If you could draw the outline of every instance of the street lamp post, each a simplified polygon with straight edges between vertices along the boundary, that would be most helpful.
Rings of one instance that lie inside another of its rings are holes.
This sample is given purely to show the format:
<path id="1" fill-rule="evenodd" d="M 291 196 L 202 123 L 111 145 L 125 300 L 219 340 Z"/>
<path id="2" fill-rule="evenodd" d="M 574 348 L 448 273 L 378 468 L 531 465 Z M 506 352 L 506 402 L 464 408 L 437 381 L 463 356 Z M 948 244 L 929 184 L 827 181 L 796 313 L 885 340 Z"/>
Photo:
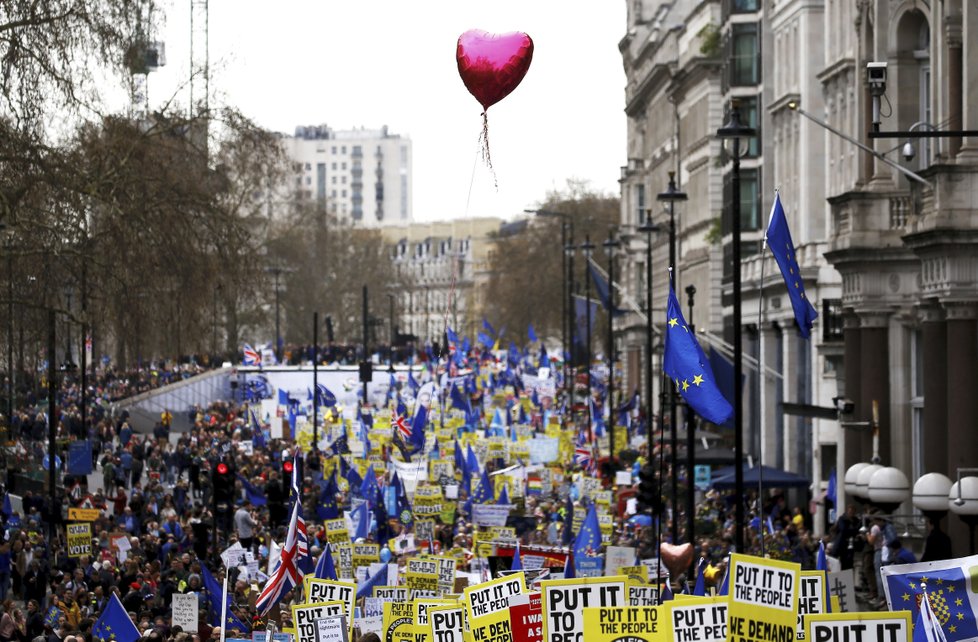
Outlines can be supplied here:
<path id="1" fill-rule="evenodd" d="M 659 230 L 659 226 L 651 223 L 651 211 L 647 211 L 645 224 L 638 227 L 638 231 L 646 234 L 646 355 L 646 418 L 648 437 L 648 453 L 649 465 L 654 460 L 653 409 L 653 367 L 652 363 L 653 347 L 653 278 L 652 255 L 652 235 Z"/>
<path id="2" fill-rule="evenodd" d="M 741 277 L 740 218 L 741 214 L 740 193 L 740 156 L 741 138 L 750 138 L 756 136 L 756 130 L 741 123 L 738 102 L 732 99 L 728 122 L 716 132 L 717 137 L 723 140 L 730 139 L 732 143 L 731 203 L 733 318 L 734 395 L 735 483 L 735 546 L 737 552 L 744 552 L 744 532 L 745 520 L 743 466 L 743 403 L 740 387 L 743 371 L 743 361 L 741 327 Z"/>
<path id="3" fill-rule="evenodd" d="M 284 270 L 281 266 L 276 265 L 266 269 L 274 276 L 275 310 L 275 351 L 276 359 L 280 364 L 282 361 L 282 344 L 280 328 L 280 277 Z"/>
<path id="4" fill-rule="evenodd" d="M 615 359 L 615 349 L 613 319 L 615 307 L 614 286 L 614 262 L 616 249 L 621 246 L 620 242 L 614 238 L 613 232 L 609 232 L 608 240 L 603 243 L 608 257 L 608 364 L 609 373 L 607 392 L 607 403 L 609 418 L 608 432 L 609 436 L 609 469 L 612 480 L 617 467 L 615 461 L 616 454 L 615 443 L 615 416 L 614 395 Z"/>
<path id="5" fill-rule="evenodd" d="M 675 173 L 670 170 L 667 189 L 657 195 L 657 201 L 669 203 L 669 260 L 670 266 L 673 271 L 672 280 L 676 279 L 677 275 L 675 203 L 688 200 L 688 195 L 677 188 L 675 181 Z M 677 392 L 672 383 L 669 395 L 670 401 L 670 435 L 671 449 L 670 458 L 672 475 L 671 494 L 671 500 L 673 509 L 678 515 L 678 409 L 676 401 Z M 674 543 L 679 541 L 679 533 L 678 520 L 674 518 L 672 522 L 672 535 Z M 692 453 L 687 453 L 689 465 L 692 466 Z"/>
<path id="6" fill-rule="evenodd" d="M 588 424 L 588 433 L 593 443 L 594 438 L 593 431 L 593 419 L 591 409 L 592 389 L 591 366 L 592 359 L 591 350 L 591 343 L 592 339 L 591 332 L 592 323 L 591 312 L 591 279 L 589 274 L 591 253 L 596 246 L 590 242 L 589 233 L 585 238 L 585 242 L 579 246 L 584 256 L 585 299 L 586 311 L 586 333 L 587 343 L 585 351 L 585 368 L 587 392 L 586 397 Z"/>

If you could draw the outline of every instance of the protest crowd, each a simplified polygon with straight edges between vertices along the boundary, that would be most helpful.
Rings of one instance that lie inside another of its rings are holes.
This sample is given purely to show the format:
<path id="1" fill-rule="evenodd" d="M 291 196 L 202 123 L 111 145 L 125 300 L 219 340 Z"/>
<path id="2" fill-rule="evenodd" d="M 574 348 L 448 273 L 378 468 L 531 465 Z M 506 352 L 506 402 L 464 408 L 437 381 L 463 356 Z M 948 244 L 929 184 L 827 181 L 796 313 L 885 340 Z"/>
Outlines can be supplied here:
<path id="1" fill-rule="evenodd" d="M 527 356 L 473 350 L 471 363 L 424 359 L 404 380 L 392 381 L 384 405 L 360 405 L 354 419 L 344 418 L 328 390 L 316 390 L 318 444 L 310 436 L 309 405 L 261 385 L 243 390 L 239 398 L 171 412 L 187 412 L 188 432 L 171 431 L 172 413 L 163 413 L 151 434 L 136 432 L 125 414 L 111 413 L 112 402 L 197 374 L 198 365 L 156 366 L 122 374 L 107 368 L 88 381 L 86 423 L 81 424 L 79 378 L 64 376 L 58 394 L 57 440 L 63 485 L 52 511 L 50 494 L 43 489 L 25 490 L 15 511 L 7 491 L 2 512 L 4 535 L 0 553 L 0 642 L 94 642 L 133 639 L 110 631 L 131 621 L 141 642 L 183 642 L 264 637 L 266 630 L 292 632 L 298 642 L 307 642 L 289 605 L 304 604 L 330 581 L 355 582 L 357 617 L 347 612 L 348 639 L 372 640 L 388 614 L 370 587 L 408 587 L 400 598 L 452 597 L 512 570 L 548 567 L 566 577 L 610 575 L 611 551 L 631 551 L 615 568 L 638 582 L 657 586 L 652 605 L 674 589 L 710 593 L 728 590 L 736 501 L 744 500 L 750 519 L 745 553 L 814 570 L 825 552 L 860 570 L 862 598 L 876 609 L 883 609 L 880 569 L 883 564 L 916 561 L 878 518 L 868 530 L 850 507 L 821 539 L 814 536 L 807 504 L 790 506 L 781 491 L 739 498 L 707 488 L 698 494 L 695 553 L 667 585 L 659 585 L 659 545 L 686 542 L 684 511 L 651 515 L 636 509 L 633 492 L 644 457 L 645 416 L 629 402 L 615 409 L 613 427 L 627 445 L 618 461 L 632 482 L 624 485 L 599 455 L 611 413 L 603 413 L 600 393 L 586 412 L 564 406 L 559 386 L 547 396 L 511 372 Z M 11 418 L 4 462 L 9 475 L 36 470 L 47 455 L 47 400 L 24 388 L 23 403 Z M 88 474 L 71 474 L 73 442 L 84 442 L 91 469 Z M 548 464 L 511 474 L 537 455 L 535 440 L 554 450 Z M 440 382 L 445 391 L 442 403 L 415 403 Z M 275 417 L 261 412 L 261 400 L 277 396 L 281 410 Z M 432 574 L 425 560 L 449 560 L 450 574 Z M 79 539 L 68 532 L 80 519 L 88 524 Z M 652 455 L 658 460 L 669 444 L 662 439 Z M 289 351 L 296 362 L 310 349 L 299 347 Z M 680 524 L 678 541 L 672 543 L 673 519 Z M 673 476 L 664 456 L 664 478 Z"/>

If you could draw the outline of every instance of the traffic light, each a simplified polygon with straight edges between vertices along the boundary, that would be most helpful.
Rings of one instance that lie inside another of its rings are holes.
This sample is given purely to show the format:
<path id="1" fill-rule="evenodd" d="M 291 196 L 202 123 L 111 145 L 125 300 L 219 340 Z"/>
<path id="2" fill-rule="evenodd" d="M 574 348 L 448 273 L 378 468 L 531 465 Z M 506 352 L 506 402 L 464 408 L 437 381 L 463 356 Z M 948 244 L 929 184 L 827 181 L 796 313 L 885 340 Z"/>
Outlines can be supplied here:
<path id="1" fill-rule="evenodd" d="M 655 468 L 650 464 L 646 464 L 639 472 L 640 481 L 637 496 L 638 509 L 642 511 L 649 510 L 653 513 L 657 514 L 661 512 L 661 501 L 658 484 L 655 479 Z"/>
<path id="2" fill-rule="evenodd" d="M 233 463 L 222 459 L 214 468 L 212 472 L 213 491 L 216 502 L 222 502 L 233 503 L 235 492 L 235 474 Z"/>

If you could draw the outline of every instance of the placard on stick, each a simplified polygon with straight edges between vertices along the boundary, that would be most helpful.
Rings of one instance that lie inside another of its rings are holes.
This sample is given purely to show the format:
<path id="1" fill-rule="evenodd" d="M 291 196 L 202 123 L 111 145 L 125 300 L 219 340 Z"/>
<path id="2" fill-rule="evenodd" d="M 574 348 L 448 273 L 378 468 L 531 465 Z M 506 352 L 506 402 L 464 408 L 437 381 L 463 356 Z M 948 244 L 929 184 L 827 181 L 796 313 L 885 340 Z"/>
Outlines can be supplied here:
<path id="1" fill-rule="evenodd" d="M 601 607 L 607 608 L 627 606 L 627 576 L 620 576 L 578 578 L 576 579 L 546 580 L 541 582 L 543 627 L 543 638 L 545 642 L 578 642 L 584 632 L 583 609 Z"/>
<path id="2" fill-rule="evenodd" d="M 781 641 L 792 642 L 796 632 L 800 568 L 798 564 L 736 554 L 730 557 L 730 586 L 728 616 L 728 642 L 774 642 Z"/>

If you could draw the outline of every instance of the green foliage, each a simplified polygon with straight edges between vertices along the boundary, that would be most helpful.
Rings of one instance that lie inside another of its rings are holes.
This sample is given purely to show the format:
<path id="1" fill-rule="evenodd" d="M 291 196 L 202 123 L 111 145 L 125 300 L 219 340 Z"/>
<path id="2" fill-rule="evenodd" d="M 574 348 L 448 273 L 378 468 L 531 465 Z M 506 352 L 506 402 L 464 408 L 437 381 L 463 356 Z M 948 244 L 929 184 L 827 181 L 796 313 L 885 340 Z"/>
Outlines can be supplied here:
<path id="1" fill-rule="evenodd" d="M 720 27 L 714 23 L 709 23 L 699 30 L 697 35 L 701 38 L 700 49 L 700 53 L 705 56 L 710 58 L 714 58 L 720 56 L 722 43 Z"/>

